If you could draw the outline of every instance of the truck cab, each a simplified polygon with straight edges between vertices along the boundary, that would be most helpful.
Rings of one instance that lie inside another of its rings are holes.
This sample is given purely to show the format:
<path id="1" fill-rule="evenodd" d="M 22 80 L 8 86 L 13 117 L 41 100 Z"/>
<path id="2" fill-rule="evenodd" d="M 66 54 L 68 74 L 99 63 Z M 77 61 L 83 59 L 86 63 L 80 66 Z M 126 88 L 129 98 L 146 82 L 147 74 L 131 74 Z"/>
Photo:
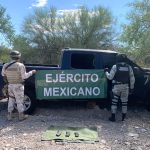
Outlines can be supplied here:
<path id="1" fill-rule="evenodd" d="M 109 50 L 104 50 L 86 49 L 63 49 L 62 52 L 62 59 L 63 57 L 61 64 L 62 67 L 60 68 L 67 69 L 104 69 L 106 67 L 111 67 L 115 62 L 115 58 L 117 54 L 117 52 Z"/>
<path id="2" fill-rule="evenodd" d="M 111 68 L 116 62 L 116 55 L 119 53 L 111 50 L 105 50 L 85 49 L 74 49 L 68 48 L 62 50 L 62 57 L 63 57 L 61 65 L 63 68 L 64 69 L 102 69 L 107 68 L 111 69 Z M 135 79 L 135 85 L 133 93 L 132 92 L 129 96 L 129 103 L 132 104 L 139 103 L 143 103 L 148 106 L 150 106 L 150 69 L 148 69 L 142 68 L 132 61 L 131 61 L 127 56 L 126 61 L 132 68 L 134 73 Z M 108 81 L 108 94 L 111 92 L 109 92 L 111 89 L 111 83 L 112 82 Z"/>

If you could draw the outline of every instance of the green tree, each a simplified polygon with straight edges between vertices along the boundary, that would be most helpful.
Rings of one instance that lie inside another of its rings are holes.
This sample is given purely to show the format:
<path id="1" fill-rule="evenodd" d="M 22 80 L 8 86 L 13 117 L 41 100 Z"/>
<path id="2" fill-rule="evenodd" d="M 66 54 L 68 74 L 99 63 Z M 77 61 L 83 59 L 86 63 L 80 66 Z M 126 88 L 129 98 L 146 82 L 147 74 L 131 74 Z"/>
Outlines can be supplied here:
<path id="1" fill-rule="evenodd" d="M 29 16 L 25 18 L 23 25 L 23 32 L 28 41 L 29 41 L 30 47 L 34 48 L 35 52 L 36 50 L 37 61 L 45 63 L 50 63 L 50 64 L 54 63 L 58 63 L 58 61 L 57 57 L 59 56 L 61 41 L 60 37 L 58 34 L 58 29 L 56 21 L 58 19 L 56 18 L 57 14 L 56 9 L 53 7 L 49 8 L 51 9 L 35 9 L 34 14 Z M 41 59 L 39 60 L 39 56 Z M 53 59 L 56 58 L 55 60 Z"/>
<path id="2" fill-rule="evenodd" d="M 10 49 L 3 45 L 1 45 L 0 48 L 0 63 L 5 63 L 9 60 L 10 60 L 9 54 L 10 50 Z"/>
<path id="3" fill-rule="evenodd" d="M 86 48 L 95 48 L 108 49 L 112 48 L 113 30 L 112 31 L 113 18 L 111 14 L 108 9 L 106 9 L 100 6 L 96 7 L 92 9 L 91 10 L 84 6 L 82 7 L 80 7 L 76 12 L 72 13 L 64 14 L 62 23 L 60 24 L 63 25 L 64 31 L 65 31 L 64 34 L 67 40 L 69 46 L 73 47 Z"/>
<path id="4" fill-rule="evenodd" d="M 54 63 L 58 63 L 60 55 L 60 50 L 65 47 L 91 48 L 95 48 L 108 49 L 113 47 L 112 39 L 113 32 L 112 28 L 113 20 L 111 13 L 105 8 L 99 6 L 92 9 L 91 10 L 86 7 L 82 7 L 76 10 L 72 11 L 65 11 L 61 14 L 56 8 L 52 7 L 48 9 L 35 9 L 34 14 L 28 16 L 24 19 L 23 28 L 23 34 L 29 43 L 30 47 L 36 52 L 37 59 L 40 56 L 42 56 L 40 60 L 44 63 L 50 64 Z"/>
<path id="5" fill-rule="evenodd" d="M 13 49 L 20 51 L 22 56 L 21 58 L 24 63 L 36 63 L 36 59 L 38 59 L 34 56 L 36 56 L 35 51 L 30 44 L 27 39 L 27 38 L 21 35 L 16 35 L 13 41 Z"/>
<path id="6" fill-rule="evenodd" d="M 127 19 L 129 20 L 129 24 L 123 25 L 123 33 L 121 39 L 122 42 L 124 42 L 123 46 L 123 50 L 131 54 L 138 62 L 143 63 L 144 61 L 145 56 L 150 54 L 150 18 L 150 1 L 148 0 L 138 0 L 133 3 L 129 4 L 129 6 L 131 9 L 130 13 L 128 15 Z"/>
<path id="7" fill-rule="evenodd" d="M 6 41 L 7 41 L 10 45 L 12 41 L 14 36 L 14 30 L 10 20 L 11 19 L 9 15 L 6 14 L 6 9 L 0 5 L 0 30 L 1 36 L 3 36 Z"/>

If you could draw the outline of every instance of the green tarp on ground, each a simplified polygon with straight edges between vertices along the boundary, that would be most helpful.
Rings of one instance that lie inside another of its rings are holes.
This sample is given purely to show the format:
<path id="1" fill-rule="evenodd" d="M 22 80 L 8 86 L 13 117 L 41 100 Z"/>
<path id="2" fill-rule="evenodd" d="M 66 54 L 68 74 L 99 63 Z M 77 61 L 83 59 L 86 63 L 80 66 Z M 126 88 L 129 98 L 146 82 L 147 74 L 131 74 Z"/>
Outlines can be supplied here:
<path id="1" fill-rule="evenodd" d="M 54 126 L 50 126 L 42 135 L 42 140 L 51 140 L 60 141 L 77 142 L 85 141 L 94 142 L 98 142 L 98 135 L 97 128 L 95 127 L 70 127 Z M 70 136 L 68 137 L 66 136 L 66 132 L 70 134 Z M 57 133 L 61 133 L 58 137 Z M 76 137 L 75 133 L 76 134 L 77 132 L 78 136 Z"/>

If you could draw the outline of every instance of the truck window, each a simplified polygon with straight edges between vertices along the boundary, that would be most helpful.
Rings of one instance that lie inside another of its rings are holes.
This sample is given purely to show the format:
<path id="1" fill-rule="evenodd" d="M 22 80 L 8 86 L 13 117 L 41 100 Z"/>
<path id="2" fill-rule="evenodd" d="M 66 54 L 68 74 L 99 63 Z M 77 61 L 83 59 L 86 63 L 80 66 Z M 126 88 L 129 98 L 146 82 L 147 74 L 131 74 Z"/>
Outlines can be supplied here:
<path id="1" fill-rule="evenodd" d="M 105 67 L 110 68 L 116 63 L 116 54 L 111 54 L 107 53 L 109 54 L 103 54 L 103 63 L 104 67 L 103 65 L 104 69 Z"/>
<path id="2" fill-rule="evenodd" d="M 94 69 L 95 67 L 95 56 L 92 54 L 87 54 L 83 53 L 85 54 L 79 53 L 75 53 L 71 55 L 71 67 L 77 69 Z"/>

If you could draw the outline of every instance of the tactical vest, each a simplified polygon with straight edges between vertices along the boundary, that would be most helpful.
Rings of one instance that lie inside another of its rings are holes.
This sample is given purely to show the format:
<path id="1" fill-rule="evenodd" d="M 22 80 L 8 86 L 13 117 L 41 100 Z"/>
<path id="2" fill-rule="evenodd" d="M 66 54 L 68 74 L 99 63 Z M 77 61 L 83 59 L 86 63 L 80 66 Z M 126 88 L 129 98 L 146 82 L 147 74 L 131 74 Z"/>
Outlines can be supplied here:
<path id="1" fill-rule="evenodd" d="M 116 65 L 116 73 L 114 77 L 114 80 L 119 83 L 124 84 L 128 84 L 129 82 L 130 75 L 129 74 L 129 65 L 128 65 L 124 63 L 125 64 L 119 63 L 117 64 Z"/>
<path id="2" fill-rule="evenodd" d="M 5 70 L 8 83 L 13 84 L 23 83 L 23 81 L 21 77 L 21 72 L 19 71 L 19 67 L 18 63 L 15 63 L 13 64 Z"/>

